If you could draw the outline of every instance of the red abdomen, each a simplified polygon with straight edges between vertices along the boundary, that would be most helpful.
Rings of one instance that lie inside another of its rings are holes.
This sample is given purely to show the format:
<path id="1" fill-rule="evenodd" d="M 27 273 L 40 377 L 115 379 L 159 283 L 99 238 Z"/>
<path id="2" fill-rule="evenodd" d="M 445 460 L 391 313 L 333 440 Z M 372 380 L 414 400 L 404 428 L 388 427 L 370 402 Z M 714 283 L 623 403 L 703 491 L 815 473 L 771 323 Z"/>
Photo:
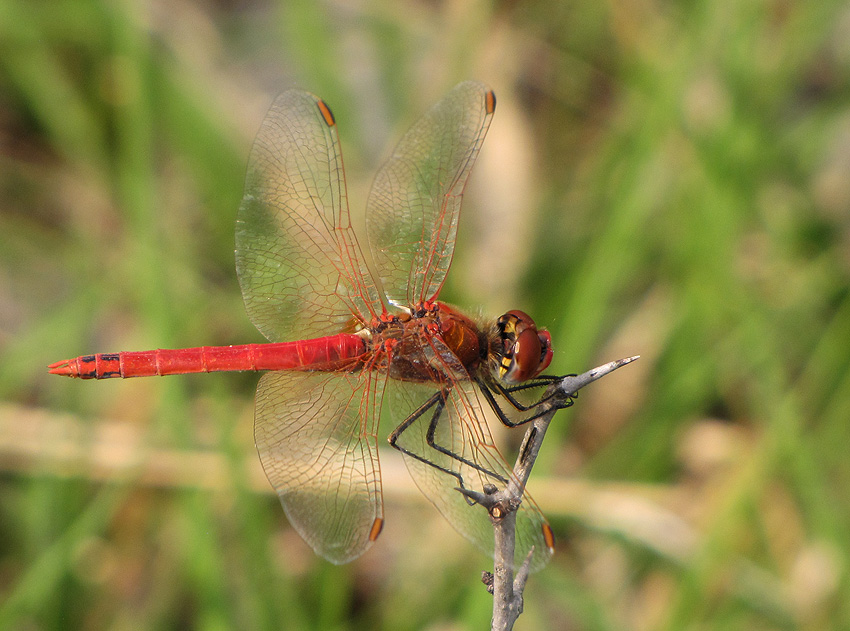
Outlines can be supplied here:
<path id="1" fill-rule="evenodd" d="M 348 334 L 340 334 L 327 337 L 283 343 L 253 344 L 217 347 L 201 347 L 170 350 L 162 349 L 147 351 L 89 355 L 54 363 L 49 366 L 50 373 L 85 379 L 126 378 L 131 377 L 223 371 L 254 371 L 303 369 L 310 370 L 355 370 L 360 363 L 356 360 L 367 351 L 366 343 L 360 336 Z"/>

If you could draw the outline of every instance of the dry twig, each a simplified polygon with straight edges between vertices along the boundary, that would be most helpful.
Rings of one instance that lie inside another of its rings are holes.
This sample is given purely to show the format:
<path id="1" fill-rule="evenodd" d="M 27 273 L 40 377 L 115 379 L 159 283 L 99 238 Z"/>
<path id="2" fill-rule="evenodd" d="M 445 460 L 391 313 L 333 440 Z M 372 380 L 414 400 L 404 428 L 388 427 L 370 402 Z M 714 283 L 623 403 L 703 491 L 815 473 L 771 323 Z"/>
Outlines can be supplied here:
<path id="1" fill-rule="evenodd" d="M 513 470 L 513 475 L 505 489 L 499 491 L 494 487 L 484 489 L 484 493 L 464 491 L 488 510 L 493 521 L 495 535 L 494 572 L 484 574 L 482 580 L 494 597 L 492 631 L 509 631 L 523 609 L 523 592 L 529 573 L 532 550 L 514 575 L 514 568 L 516 511 L 521 503 L 524 489 L 539 452 L 548 427 L 556 411 L 569 406 L 580 388 L 639 358 L 635 356 L 607 363 L 580 375 L 569 375 L 554 383 L 548 388 L 540 402 L 538 409 L 542 414 L 533 420 L 526 433 Z"/>

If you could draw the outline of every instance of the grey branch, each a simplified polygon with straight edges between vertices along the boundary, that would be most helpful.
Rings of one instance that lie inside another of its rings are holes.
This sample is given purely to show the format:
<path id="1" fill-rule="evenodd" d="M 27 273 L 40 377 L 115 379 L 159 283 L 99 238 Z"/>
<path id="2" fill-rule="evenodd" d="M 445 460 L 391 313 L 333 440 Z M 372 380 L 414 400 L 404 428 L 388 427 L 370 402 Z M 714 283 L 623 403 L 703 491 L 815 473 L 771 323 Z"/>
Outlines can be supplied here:
<path id="1" fill-rule="evenodd" d="M 495 539 L 494 564 L 494 574 L 486 573 L 483 580 L 495 597 L 491 631 L 510 631 L 523 608 L 523 591 L 528 575 L 533 549 L 529 554 L 514 576 L 514 569 L 516 511 L 521 502 L 524 488 L 540 450 L 548 427 L 556 411 L 570 406 L 579 389 L 625 365 L 636 360 L 639 355 L 607 363 L 580 375 L 568 375 L 548 387 L 537 409 L 543 414 L 533 420 L 525 435 L 511 478 L 505 489 L 485 488 L 483 493 L 463 489 L 459 490 L 486 508 L 493 519 Z"/>

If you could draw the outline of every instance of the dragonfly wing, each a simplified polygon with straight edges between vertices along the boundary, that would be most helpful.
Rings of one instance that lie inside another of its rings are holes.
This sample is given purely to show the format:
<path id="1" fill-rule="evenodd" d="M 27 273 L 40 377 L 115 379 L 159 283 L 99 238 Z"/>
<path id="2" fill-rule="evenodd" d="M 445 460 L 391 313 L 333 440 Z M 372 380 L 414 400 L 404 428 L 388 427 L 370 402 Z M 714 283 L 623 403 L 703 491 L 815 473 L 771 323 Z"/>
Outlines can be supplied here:
<path id="1" fill-rule="evenodd" d="M 399 437 L 398 445 L 420 456 L 432 465 L 406 454 L 404 458 L 408 469 L 418 487 L 455 529 L 488 555 L 494 555 L 494 531 L 488 512 L 481 506 L 469 504 L 458 490 L 459 478 L 437 468 L 432 464 L 461 476 L 465 488 L 482 492 L 485 484 L 492 484 L 501 490 L 512 475 L 511 469 L 495 445 L 484 418 L 474 386 L 471 382 L 449 378 L 452 383 L 446 405 L 436 427 L 434 442 L 451 452 L 453 456 L 436 450 L 427 442 L 427 430 L 434 413 L 430 409 Z M 552 554 L 551 529 L 534 501 L 526 491 L 517 514 L 515 566 L 520 566 L 533 546 L 531 568 L 534 572 L 545 566 Z M 434 393 L 434 385 L 409 383 L 390 380 L 385 391 L 385 402 L 397 419 L 404 419 Z M 441 363 L 452 364 L 450 351 L 440 347 Z M 445 368 L 457 373 L 464 370 L 455 358 L 456 365 Z"/>
<path id="2" fill-rule="evenodd" d="M 255 417 L 255 441 L 265 473 L 278 494 L 289 521 L 316 553 L 335 564 L 347 563 L 365 552 L 379 534 L 383 518 L 375 423 L 379 416 L 380 399 L 376 394 L 384 380 L 366 373 L 270 372 L 261 377 L 257 391 Z"/>
<path id="3" fill-rule="evenodd" d="M 336 126 L 327 105 L 315 96 L 304 91 L 290 90 L 277 97 L 262 124 L 250 154 L 244 198 L 239 209 L 236 230 L 236 267 L 248 314 L 253 323 L 271 341 L 280 341 L 328 335 L 352 328 L 352 318 L 366 324 L 381 310 L 380 298 L 366 268 L 350 222 L 344 173 Z"/>
<path id="4" fill-rule="evenodd" d="M 482 84 L 470 81 L 459 84 L 425 114 L 402 138 L 389 159 L 378 172 L 367 204 L 367 232 L 370 245 L 387 296 L 393 304 L 416 305 L 437 295 L 443 283 L 452 259 L 463 190 L 490 123 L 495 105 L 495 96 Z"/>

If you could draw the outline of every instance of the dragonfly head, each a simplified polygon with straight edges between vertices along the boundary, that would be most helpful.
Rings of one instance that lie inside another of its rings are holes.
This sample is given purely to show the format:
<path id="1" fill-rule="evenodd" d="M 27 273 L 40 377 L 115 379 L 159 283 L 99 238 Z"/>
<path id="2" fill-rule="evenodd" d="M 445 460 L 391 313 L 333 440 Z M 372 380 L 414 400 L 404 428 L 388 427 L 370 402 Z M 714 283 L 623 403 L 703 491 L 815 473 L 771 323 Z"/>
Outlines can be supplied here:
<path id="1" fill-rule="evenodd" d="M 498 342 L 492 354 L 494 377 L 507 384 L 519 383 L 535 377 L 548 367 L 553 355 L 550 335 L 548 331 L 539 331 L 531 317 L 519 310 L 512 310 L 501 316 L 496 323 Z"/>

